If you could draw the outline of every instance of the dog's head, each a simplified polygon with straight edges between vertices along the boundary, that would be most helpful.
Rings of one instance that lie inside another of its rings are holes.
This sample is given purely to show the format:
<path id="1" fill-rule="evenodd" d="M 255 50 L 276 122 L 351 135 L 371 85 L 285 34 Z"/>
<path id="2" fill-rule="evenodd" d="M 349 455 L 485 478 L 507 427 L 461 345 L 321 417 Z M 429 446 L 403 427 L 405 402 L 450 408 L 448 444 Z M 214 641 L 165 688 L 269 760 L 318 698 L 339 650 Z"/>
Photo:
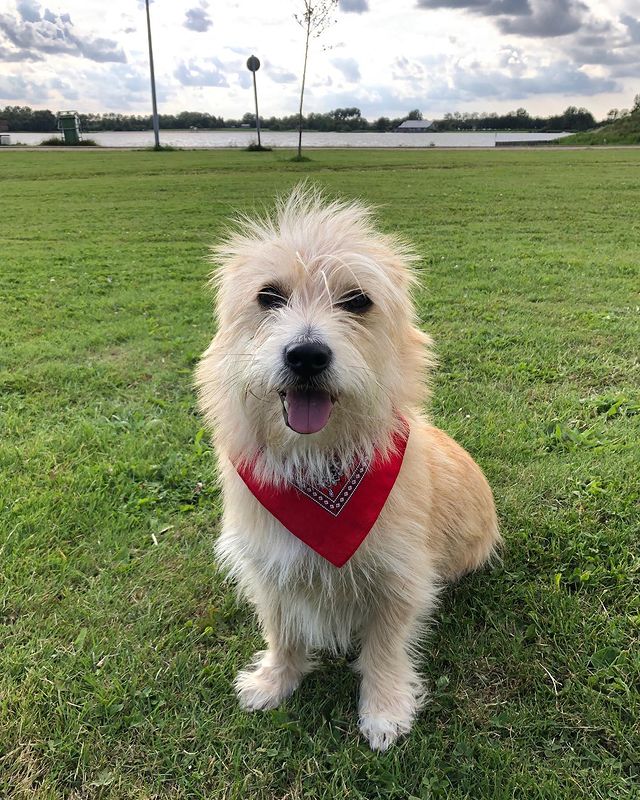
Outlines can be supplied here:
<path id="1" fill-rule="evenodd" d="M 236 231 L 215 251 L 218 266 L 213 279 L 217 289 L 218 333 L 199 365 L 197 376 L 201 405 L 209 422 L 216 428 L 218 442 L 234 460 L 253 457 L 258 450 L 274 465 L 287 461 L 288 469 L 317 472 L 332 458 L 347 461 L 356 455 L 370 455 L 374 446 L 386 447 L 401 415 L 420 402 L 424 394 L 423 373 L 428 353 L 428 338 L 416 328 L 410 294 L 412 253 L 398 239 L 375 231 L 369 210 L 358 203 L 326 202 L 317 192 L 300 187 L 278 205 L 273 216 L 261 219 L 242 218 Z"/>

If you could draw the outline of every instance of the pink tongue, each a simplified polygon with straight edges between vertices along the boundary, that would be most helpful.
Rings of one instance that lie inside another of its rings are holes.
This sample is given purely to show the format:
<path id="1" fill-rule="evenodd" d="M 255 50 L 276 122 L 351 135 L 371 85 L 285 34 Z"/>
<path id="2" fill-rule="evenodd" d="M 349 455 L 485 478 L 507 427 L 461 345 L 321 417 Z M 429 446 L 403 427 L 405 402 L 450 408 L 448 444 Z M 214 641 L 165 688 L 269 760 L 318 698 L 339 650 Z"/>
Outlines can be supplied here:
<path id="1" fill-rule="evenodd" d="M 316 390 L 305 391 L 291 389 L 286 391 L 287 411 L 287 420 L 290 427 L 295 431 L 301 434 L 310 434 L 322 430 L 328 422 L 333 406 L 333 402 L 328 392 Z"/>

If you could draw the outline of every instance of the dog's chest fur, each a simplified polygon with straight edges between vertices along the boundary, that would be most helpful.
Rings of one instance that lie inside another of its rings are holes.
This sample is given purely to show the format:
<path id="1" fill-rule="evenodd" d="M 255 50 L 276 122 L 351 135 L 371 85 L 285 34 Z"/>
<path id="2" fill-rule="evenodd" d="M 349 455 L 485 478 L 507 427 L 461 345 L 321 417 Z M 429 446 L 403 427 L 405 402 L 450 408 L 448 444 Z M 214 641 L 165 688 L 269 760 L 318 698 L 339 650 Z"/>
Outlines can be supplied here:
<path id="1" fill-rule="evenodd" d="M 216 547 L 218 559 L 236 581 L 243 594 L 259 606 L 277 609 L 278 622 L 288 640 L 302 639 L 310 648 L 321 648 L 336 652 L 346 652 L 367 616 L 385 598 L 388 582 L 385 578 L 384 555 L 375 544 L 375 531 L 370 534 L 358 551 L 343 568 L 336 568 L 291 534 L 259 504 L 236 475 L 229 475 L 225 483 L 226 509 L 223 530 Z"/>

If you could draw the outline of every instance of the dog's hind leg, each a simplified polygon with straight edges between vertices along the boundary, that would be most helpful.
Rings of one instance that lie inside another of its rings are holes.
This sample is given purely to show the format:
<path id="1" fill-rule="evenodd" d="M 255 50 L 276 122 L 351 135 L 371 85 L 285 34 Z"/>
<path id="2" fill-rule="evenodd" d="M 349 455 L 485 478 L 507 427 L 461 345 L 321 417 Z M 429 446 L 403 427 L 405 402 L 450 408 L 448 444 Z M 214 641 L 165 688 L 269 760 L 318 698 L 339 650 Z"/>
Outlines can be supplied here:
<path id="1" fill-rule="evenodd" d="M 241 707 L 249 711 L 275 708 L 295 691 L 304 676 L 313 669 L 314 663 L 309 656 L 306 646 L 300 641 L 293 641 L 285 639 L 278 608 L 270 608 L 265 603 L 265 607 L 259 608 L 263 630 L 267 644 L 267 649 L 256 654 L 253 663 L 247 668 L 239 672 L 235 681 L 235 686 Z"/>

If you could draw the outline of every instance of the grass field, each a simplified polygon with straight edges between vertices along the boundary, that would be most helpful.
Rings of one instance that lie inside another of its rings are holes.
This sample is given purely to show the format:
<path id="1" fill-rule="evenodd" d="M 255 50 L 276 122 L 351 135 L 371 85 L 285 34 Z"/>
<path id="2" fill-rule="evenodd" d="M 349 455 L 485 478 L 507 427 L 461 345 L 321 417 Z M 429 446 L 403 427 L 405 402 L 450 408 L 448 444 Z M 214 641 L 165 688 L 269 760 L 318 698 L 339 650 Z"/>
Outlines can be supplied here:
<path id="1" fill-rule="evenodd" d="M 637 798 L 640 777 L 638 475 L 640 427 L 640 151 L 429 152 L 314 152 L 310 164 L 292 164 L 285 153 L 199 152 L 3 153 L 0 280 L 0 798 L 42 800 L 56 798 L 321 800 Z M 507 546 L 503 565 L 448 589 L 425 647 L 424 666 L 432 695 L 412 734 L 384 756 L 371 753 L 357 735 L 356 680 L 342 662 L 327 660 L 283 708 L 260 716 L 238 713 L 230 682 L 260 644 L 256 623 L 216 571 L 211 552 L 220 512 L 212 455 L 195 408 L 192 368 L 213 333 L 205 254 L 231 212 L 265 202 L 306 175 L 334 193 L 378 203 L 382 228 L 407 234 L 422 255 L 424 270 L 418 300 L 422 324 L 436 339 L 439 362 L 431 414 L 481 463 L 494 489 Z"/>

